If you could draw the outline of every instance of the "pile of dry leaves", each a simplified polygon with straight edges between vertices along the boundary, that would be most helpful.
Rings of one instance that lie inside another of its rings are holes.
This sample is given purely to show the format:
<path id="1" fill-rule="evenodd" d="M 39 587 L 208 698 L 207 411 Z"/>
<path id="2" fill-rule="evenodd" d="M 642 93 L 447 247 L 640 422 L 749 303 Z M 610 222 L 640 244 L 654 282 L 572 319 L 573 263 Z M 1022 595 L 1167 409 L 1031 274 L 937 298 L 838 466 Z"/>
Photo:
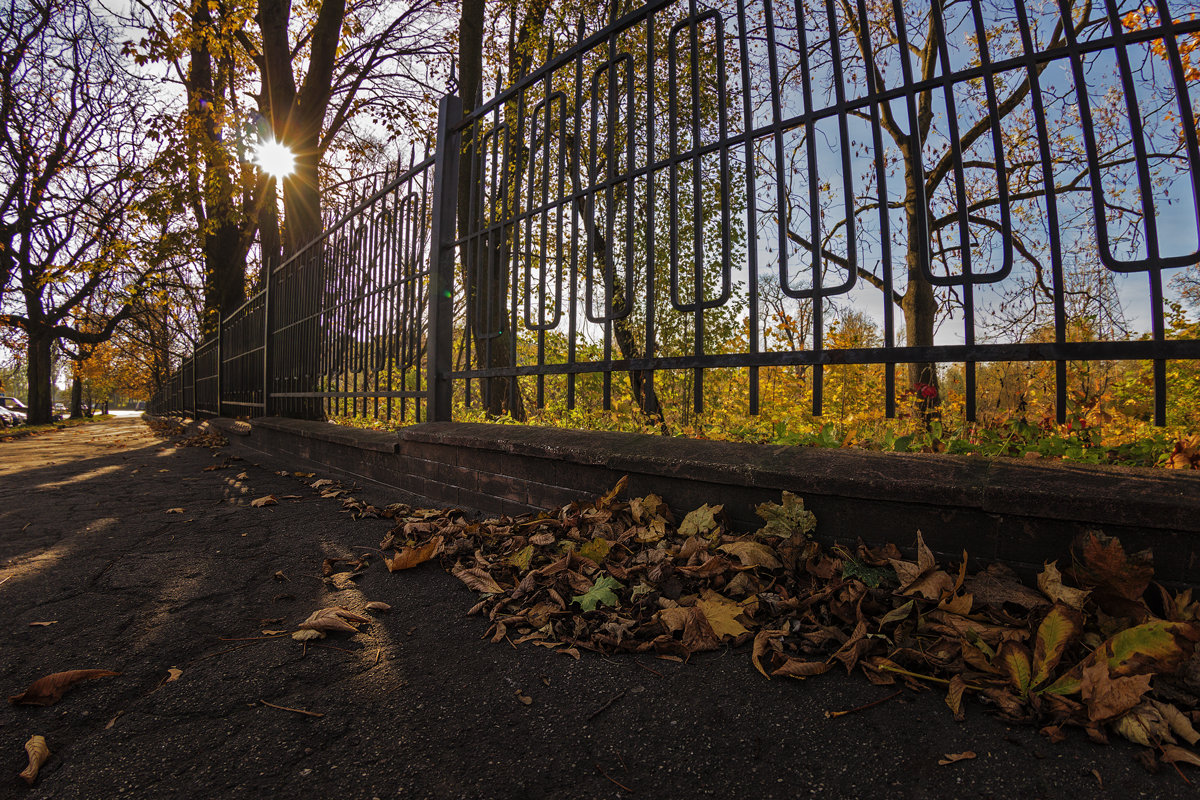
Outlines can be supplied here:
<path id="1" fill-rule="evenodd" d="M 1051 739 L 1060 740 L 1071 725 L 1102 743 L 1111 732 L 1146 746 L 1142 763 L 1200 762 L 1190 748 L 1200 737 L 1192 725 L 1200 722 L 1199 601 L 1154 583 L 1149 553 L 1127 554 L 1119 542 L 1096 532 L 1080 537 L 1064 570 L 1047 563 L 1033 590 L 1001 563 L 968 575 L 966 552 L 956 570 L 943 570 L 917 533 L 916 561 L 905 560 L 896 547 L 827 548 L 810 538 L 817 520 L 793 494 L 756 508 L 765 525 L 749 535 L 727 531 L 720 506 L 704 505 L 677 523 L 661 497 L 623 498 L 624 481 L 595 503 L 573 503 L 552 514 L 471 521 L 458 511 L 402 510 L 380 548 L 395 551 L 385 562 L 390 571 L 408 569 L 440 555 L 457 578 L 484 596 L 472 611 L 490 615 L 492 641 L 531 642 L 579 657 L 579 648 L 601 652 L 646 652 L 677 659 L 718 648 L 749 644 L 753 664 L 766 677 L 810 678 L 837 667 L 861 671 L 872 683 L 945 687 L 947 704 L 957 719 L 964 715 L 964 697 L 973 694 L 1007 720 L 1037 725 Z"/>

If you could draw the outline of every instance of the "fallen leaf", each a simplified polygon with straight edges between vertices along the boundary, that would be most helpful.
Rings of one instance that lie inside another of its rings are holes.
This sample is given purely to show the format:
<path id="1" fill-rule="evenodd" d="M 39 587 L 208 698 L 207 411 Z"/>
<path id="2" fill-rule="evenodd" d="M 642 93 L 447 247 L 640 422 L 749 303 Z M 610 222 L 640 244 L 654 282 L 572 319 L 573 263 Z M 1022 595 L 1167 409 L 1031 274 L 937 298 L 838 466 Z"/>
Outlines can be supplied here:
<path id="1" fill-rule="evenodd" d="M 281 569 L 273 574 L 274 579 L 281 582 L 288 581 L 290 580 Z"/>
<path id="2" fill-rule="evenodd" d="M 299 478 L 311 478 L 315 476 L 315 473 L 307 472 L 293 472 L 293 476 Z"/>
<path id="3" fill-rule="evenodd" d="M 272 495 L 266 495 L 266 496 L 252 500 L 250 504 L 253 507 L 263 507 L 277 504 L 278 502 L 276 498 Z"/>
<path id="4" fill-rule="evenodd" d="M 369 611 L 384 612 L 390 611 L 392 607 L 388 604 L 380 601 L 372 601 L 365 604 L 365 609 Z"/>
<path id="5" fill-rule="evenodd" d="M 292 639 L 303 642 L 325 638 L 325 634 L 323 631 L 310 629 L 304 629 L 296 631 L 292 635 Z"/>
<path id="6" fill-rule="evenodd" d="M 77 683 L 86 680 L 112 676 L 119 676 L 121 672 L 99 669 L 83 669 L 55 673 L 42 677 L 30 685 L 23 693 L 8 697 L 11 705 L 21 704 L 45 706 L 53 705 L 69 690 Z"/>
<path id="7" fill-rule="evenodd" d="M 531 705 L 533 701 L 531 697 L 525 695 L 521 689 L 517 689 L 515 692 L 515 695 L 519 702 L 527 706 Z"/>
<path id="8" fill-rule="evenodd" d="M 823 674 L 829 670 L 830 665 L 823 661 L 810 661 L 789 656 L 786 661 L 771 673 L 772 677 L 784 676 L 802 679 Z"/>
<path id="9" fill-rule="evenodd" d="M 168 509 L 165 513 L 170 514 L 183 514 L 186 509 L 179 507 L 175 507 L 177 508 L 172 508 Z"/>
<path id="10" fill-rule="evenodd" d="M 1139 704 L 1143 696 L 1150 688 L 1151 676 L 1147 674 L 1128 677 L 1111 678 L 1108 666 L 1102 662 L 1097 662 L 1083 669 L 1081 684 L 1081 696 L 1087 706 L 1089 719 L 1094 722 L 1102 722 L 1124 714 Z"/>
<path id="11" fill-rule="evenodd" d="M 812 512 L 805 510 L 803 500 L 790 492 L 784 491 L 782 495 L 782 504 L 767 502 L 757 506 L 755 512 L 765 523 L 764 527 L 755 534 L 761 537 L 773 536 L 786 539 L 797 533 L 807 536 L 816 527 L 816 519 Z"/>
<path id="12" fill-rule="evenodd" d="M 1111 727 L 1116 733 L 1133 742 L 1148 747 L 1154 747 L 1160 742 L 1172 740 L 1169 723 L 1151 701 L 1144 701 L 1111 723 Z"/>
<path id="13" fill-rule="evenodd" d="M 960 753 L 955 753 L 945 754 L 942 759 L 939 759 L 937 763 L 944 766 L 965 760 L 976 759 L 976 752 L 968 750 Z"/>
<path id="14" fill-rule="evenodd" d="M 1081 584 L 1095 586 L 1099 590 L 1104 590 L 1131 601 L 1139 601 L 1153 576 L 1150 551 L 1131 554 L 1126 554 L 1119 540 L 1094 531 L 1083 534 L 1080 546 L 1080 562 L 1075 569 L 1076 576 Z"/>
<path id="15" fill-rule="evenodd" d="M 752 650 L 752 662 L 758 671 L 765 677 L 770 677 L 762 664 L 762 658 L 772 650 L 773 640 L 782 638 L 787 633 L 786 629 L 774 630 L 763 629 L 759 631 L 754 638 Z"/>
<path id="16" fill-rule="evenodd" d="M 613 590 L 623 588 L 623 585 L 611 576 L 605 575 L 599 578 L 586 593 L 571 597 L 572 601 L 578 603 L 584 612 L 593 611 L 599 605 L 614 606 L 618 605 L 619 599 Z"/>
<path id="17" fill-rule="evenodd" d="M 1162 752 L 1161 760 L 1166 763 L 1185 763 L 1195 766 L 1200 767 L 1200 757 L 1192 751 L 1178 745 L 1170 744 L 1166 744 L 1162 746 Z"/>
<path id="18" fill-rule="evenodd" d="M 739 541 L 722 545 L 717 549 L 735 556 L 745 567 L 761 567 L 769 569 L 776 569 L 781 568 L 782 564 L 776 556 L 772 549 L 760 543 L 751 541 Z"/>
<path id="19" fill-rule="evenodd" d="M 40 768 L 51 755 L 46 739 L 39 735 L 34 735 L 25 743 L 25 750 L 28 756 L 28 766 L 18 775 L 31 785 L 35 782 Z"/>
<path id="20" fill-rule="evenodd" d="M 554 544 L 556 540 L 553 534 L 547 532 L 543 532 L 533 535 L 530 539 L 531 543 L 538 546 L 546 546 Z"/>
<path id="21" fill-rule="evenodd" d="M 1105 660 L 1114 676 L 1130 675 L 1148 673 L 1172 673 L 1190 657 L 1200 636 L 1200 626 L 1194 623 L 1153 620 L 1124 630 L 1114 635 L 1089 656 L 1090 661 Z"/>
<path id="22" fill-rule="evenodd" d="M 285 630 L 265 629 L 261 631 L 262 635 L 267 636 L 274 636 L 282 634 L 288 632 Z"/>
<path id="23" fill-rule="evenodd" d="M 1083 606 L 1090 594 L 1090 590 L 1082 590 L 1069 587 L 1063 585 L 1061 574 L 1057 568 L 1055 561 L 1044 564 L 1044 569 L 1037 577 L 1038 588 L 1049 598 L 1053 601 L 1062 603 L 1077 610 L 1082 610 Z"/>
<path id="24" fill-rule="evenodd" d="M 1033 672 L 1030 684 L 1031 688 L 1036 688 L 1046 681 L 1059 662 L 1067 646 L 1073 642 L 1083 628 L 1083 620 L 1079 612 L 1066 604 L 1057 603 L 1044 617 L 1037 631 L 1033 656 Z"/>
<path id="25" fill-rule="evenodd" d="M 470 589 L 487 594 L 500 594 L 505 590 L 494 580 L 488 572 L 479 568 L 467 568 L 457 566 L 452 570 L 452 574 L 466 584 Z"/>
<path id="26" fill-rule="evenodd" d="M 369 618 L 363 617 L 342 607 L 329 607 L 314 612 L 304 621 L 297 626 L 300 630 L 311 630 L 325 632 L 337 632 L 358 633 L 355 625 L 370 622 Z"/>
<path id="27" fill-rule="evenodd" d="M 719 525 L 715 517 L 724 509 L 722 505 L 713 506 L 705 505 L 688 513 L 679 526 L 680 535 L 686 536 L 707 534 Z"/>
<path id="28" fill-rule="evenodd" d="M 247 472 L 241 472 L 241 473 L 237 475 L 235 479 L 240 481 L 241 480 L 245 480 L 249 477 Z"/>
<path id="29" fill-rule="evenodd" d="M 696 606 L 701 610 L 717 638 L 731 637 L 735 638 L 749 632 L 736 618 L 742 611 L 741 606 L 708 589 L 704 594 L 702 599 L 696 601 Z"/>
<path id="30" fill-rule="evenodd" d="M 59 623 L 58 620 L 52 620 L 50 621 L 38 621 L 30 622 L 28 626 L 35 627 L 44 627 Z"/>
<path id="31" fill-rule="evenodd" d="M 954 675 L 949 682 L 947 695 L 945 699 L 946 704 L 951 710 L 956 721 L 961 722 L 965 719 L 965 711 L 963 707 L 963 693 L 966 687 L 966 683 L 961 675 Z"/>
<path id="32" fill-rule="evenodd" d="M 579 551 L 580 556 L 587 558 L 599 565 L 609 553 L 611 549 L 611 543 L 602 537 L 597 537 L 592 540 L 581 547 Z"/>
<path id="33" fill-rule="evenodd" d="M 1004 643 L 998 654 L 1001 664 L 1011 684 L 1021 696 L 1028 694 L 1031 685 L 1032 671 L 1030 654 L 1026 647 L 1015 641 L 1009 641 Z"/>
<path id="34" fill-rule="evenodd" d="M 1187 716 L 1174 706 L 1169 704 L 1151 700 L 1152 703 L 1168 724 L 1173 734 L 1177 735 L 1190 745 L 1195 746 L 1200 739 L 1200 734 L 1195 730 Z"/>
<path id="35" fill-rule="evenodd" d="M 183 670 L 175 667 L 168 668 L 168 676 L 165 682 L 166 683 L 177 681 L 183 673 Z"/>
<path id="36" fill-rule="evenodd" d="M 392 559 L 384 558 L 384 562 L 390 572 L 394 572 L 412 568 L 431 559 L 441 551 L 443 542 L 443 537 L 439 535 L 434 537 L 424 545 L 417 547 L 407 547 L 397 551 Z"/>
<path id="37" fill-rule="evenodd" d="M 329 479 L 319 479 L 310 484 L 311 488 L 318 490 L 326 486 L 331 486 L 334 482 Z"/>

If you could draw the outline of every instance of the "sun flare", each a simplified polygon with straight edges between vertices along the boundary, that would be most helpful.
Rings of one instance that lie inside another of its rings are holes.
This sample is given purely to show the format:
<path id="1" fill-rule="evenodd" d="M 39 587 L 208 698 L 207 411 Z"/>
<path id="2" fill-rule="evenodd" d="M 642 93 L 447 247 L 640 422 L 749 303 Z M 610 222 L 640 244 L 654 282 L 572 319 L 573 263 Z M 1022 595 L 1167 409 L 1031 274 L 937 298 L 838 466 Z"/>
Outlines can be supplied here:
<path id="1" fill-rule="evenodd" d="M 255 161 L 265 173 L 277 179 L 283 178 L 293 174 L 295 167 L 295 157 L 291 150 L 281 143 L 271 140 L 262 143 L 257 150 Z"/>

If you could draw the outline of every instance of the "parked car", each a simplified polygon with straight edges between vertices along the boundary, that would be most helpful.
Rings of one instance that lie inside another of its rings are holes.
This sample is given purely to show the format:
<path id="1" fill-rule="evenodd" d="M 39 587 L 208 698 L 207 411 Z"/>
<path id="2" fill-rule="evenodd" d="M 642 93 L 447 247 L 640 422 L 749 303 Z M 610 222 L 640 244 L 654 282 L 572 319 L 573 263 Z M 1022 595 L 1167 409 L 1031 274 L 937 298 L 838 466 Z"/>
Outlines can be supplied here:
<path id="1" fill-rule="evenodd" d="M 0 396 L 0 405 L 17 418 L 19 424 L 23 424 L 27 422 L 28 412 L 28 407 L 16 397 L 6 396 Z M 62 418 L 62 414 L 54 411 L 51 416 L 52 421 L 60 421 Z"/>
<path id="2" fill-rule="evenodd" d="M 52 406 L 53 413 L 60 418 L 68 413 L 67 407 L 62 403 L 55 402 Z"/>
<path id="3" fill-rule="evenodd" d="M 27 420 L 27 407 L 18 399 L 14 397 L 4 396 L 0 396 L 0 407 L 4 408 L 9 415 L 15 420 L 14 424 L 25 424 Z"/>
<path id="4" fill-rule="evenodd" d="M 5 408 L 0 405 L 0 427 L 9 428 L 18 424 L 18 423 L 14 415 Z"/>

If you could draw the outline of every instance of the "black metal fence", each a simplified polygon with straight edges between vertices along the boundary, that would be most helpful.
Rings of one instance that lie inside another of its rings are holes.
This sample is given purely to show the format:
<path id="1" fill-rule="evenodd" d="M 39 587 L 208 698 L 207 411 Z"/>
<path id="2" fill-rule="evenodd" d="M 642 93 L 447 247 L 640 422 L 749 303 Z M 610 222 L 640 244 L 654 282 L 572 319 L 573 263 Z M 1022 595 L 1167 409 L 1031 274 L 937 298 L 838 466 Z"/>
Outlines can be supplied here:
<path id="1" fill-rule="evenodd" d="M 289 262 L 271 271 L 268 287 L 222 324 L 219 344 L 202 344 L 173 379 L 162 405 L 196 413 L 366 416 L 393 421 L 452 418 L 454 403 L 519 414 L 527 406 L 613 404 L 615 395 L 660 418 L 665 408 L 730 402 L 729 381 L 742 381 L 749 413 L 762 410 L 764 375 L 783 369 L 803 378 L 803 402 L 823 413 L 828 370 L 864 364 L 880 371 L 879 402 L 891 417 L 900 397 L 957 381 L 968 420 L 976 417 L 978 365 L 998 362 L 1047 363 L 1059 421 L 1065 419 L 1071 363 L 1149 361 L 1155 422 L 1165 422 L 1170 361 L 1200 359 L 1200 342 L 1170 330 L 1171 276 L 1200 263 L 1200 19 L 1176 17 L 1166 3 L 981 0 L 795 0 L 730 0 L 710 7 L 693 0 L 655 0 L 588 35 L 585 22 L 559 50 L 553 32 L 525 44 L 546 60 L 465 117 L 458 97 L 442 98 L 435 154 L 378 189 Z"/>

